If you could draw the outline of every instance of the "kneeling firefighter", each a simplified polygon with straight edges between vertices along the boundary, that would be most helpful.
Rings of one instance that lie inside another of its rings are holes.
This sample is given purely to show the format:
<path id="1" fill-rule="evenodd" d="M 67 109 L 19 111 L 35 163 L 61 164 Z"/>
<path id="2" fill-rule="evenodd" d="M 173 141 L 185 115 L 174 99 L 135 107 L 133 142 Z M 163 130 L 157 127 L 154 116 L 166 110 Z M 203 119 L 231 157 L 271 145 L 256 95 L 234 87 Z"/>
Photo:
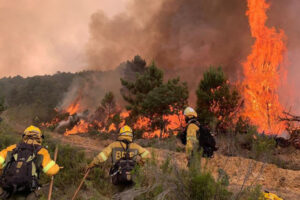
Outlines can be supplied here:
<path id="1" fill-rule="evenodd" d="M 50 176 L 57 174 L 60 168 L 50 157 L 49 153 L 46 149 L 42 147 L 43 134 L 39 128 L 34 126 L 30 126 L 26 128 L 22 137 L 22 141 L 18 144 L 15 144 L 8 147 L 0 152 L 0 169 L 2 169 L 2 174 L 0 178 L 0 199 L 25 199 L 27 200 L 38 199 L 36 192 L 40 186 L 38 182 L 39 178 L 40 170 Z"/>
<path id="2" fill-rule="evenodd" d="M 184 114 L 187 125 L 185 128 L 184 132 L 179 136 L 182 142 L 182 143 L 186 145 L 186 153 L 189 159 L 190 159 L 193 154 L 196 151 L 203 149 L 203 156 L 206 157 L 211 157 L 213 156 L 213 152 L 217 150 L 216 145 L 215 139 L 214 138 L 210 133 L 209 129 L 204 127 L 205 126 L 201 126 L 197 119 L 197 114 L 193 108 L 189 107 L 188 107 L 184 110 Z"/>
<path id="3" fill-rule="evenodd" d="M 113 142 L 95 157 L 88 167 L 90 169 L 101 163 L 105 162 L 110 156 L 112 160 L 112 166 L 110 170 L 110 174 L 112 178 L 112 183 L 115 185 L 129 185 L 133 183 L 131 172 L 135 167 L 136 163 L 143 164 L 146 159 L 150 157 L 149 151 L 145 149 L 139 145 L 133 142 L 133 131 L 129 126 L 125 125 L 120 130 L 119 135 L 117 141 Z"/>

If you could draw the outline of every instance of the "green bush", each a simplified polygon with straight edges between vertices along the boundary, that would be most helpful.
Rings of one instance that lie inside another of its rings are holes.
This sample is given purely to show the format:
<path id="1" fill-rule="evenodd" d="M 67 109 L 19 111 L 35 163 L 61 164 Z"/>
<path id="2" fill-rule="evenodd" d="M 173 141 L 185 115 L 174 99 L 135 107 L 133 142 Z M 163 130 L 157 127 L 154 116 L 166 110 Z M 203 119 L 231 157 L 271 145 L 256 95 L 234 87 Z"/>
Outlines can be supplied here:
<path id="1" fill-rule="evenodd" d="M 254 156 L 254 158 L 259 159 L 261 158 L 262 159 L 266 158 L 271 155 L 274 151 L 276 146 L 276 142 L 274 138 L 267 135 L 261 134 L 256 134 L 252 145 L 252 149 Z"/>
<path id="2" fill-rule="evenodd" d="M 203 173 L 205 174 L 199 174 L 191 179 L 189 186 L 190 190 L 190 195 L 191 199 L 195 199 L 208 200 L 212 199 L 216 191 L 215 182 L 212 176 L 208 173 Z"/>
<path id="3" fill-rule="evenodd" d="M 228 184 L 229 186 L 229 178 L 225 171 L 221 169 L 219 169 L 219 176 L 217 180 L 215 180 L 210 172 L 206 170 L 206 167 L 201 167 L 201 157 L 202 151 L 194 156 L 191 162 L 188 174 L 189 174 L 187 182 L 189 197 L 189 199 L 196 200 L 229 200 L 232 194 L 227 189 Z"/>

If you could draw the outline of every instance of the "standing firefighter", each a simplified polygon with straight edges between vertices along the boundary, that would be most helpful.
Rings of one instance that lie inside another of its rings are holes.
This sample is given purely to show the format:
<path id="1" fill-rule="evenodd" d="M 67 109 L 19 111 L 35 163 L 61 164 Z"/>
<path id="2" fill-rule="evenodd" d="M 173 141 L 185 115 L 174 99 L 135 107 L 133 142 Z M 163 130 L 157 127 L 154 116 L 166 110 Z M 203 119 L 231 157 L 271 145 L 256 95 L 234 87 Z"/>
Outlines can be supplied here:
<path id="1" fill-rule="evenodd" d="M 208 129 L 200 125 L 200 124 L 197 120 L 197 114 L 193 108 L 189 107 L 188 107 L 184 110 L 184 114 L 187 125 L 183 134 L 181 135 L 181 139 L 184 144 L 186 144 L 186 153 L 189 159 L 190 159 L 193 154 L 194 153 L 200 149 L 204 150 L 203 151 L 203 156 L 206 157 L 211 157 L 213 156 L 213 152 L 217 150 L 215 140 Z"/>
<path id="2" fill-rule="evenodd" d="M 0 169 L 2 169 L 2 174 L 0 180 L 0 199 L 25 199 L 27 200 L 38 199 L 36 192 L 40 186 L 38 182 L 40 170 L 50 176 L 57 174 L 59 170 L 59 166 L 51 159 L 48 151 L 44 148 L 41 145 L 43 138 L 44 138 L 40 129 L 34 126 L 30 126 L 26 128 L 22 137 L 22 142 L 10 146 L 0 152 Z"/>
<path id="3" fill-rule="evenodd" d="M 110 156 L 112 160 L 112 166 L 110 172 L 111 178 L 112 176 L 112 181 L 114 185 L 131 185 L 133 182 L 131 173 L 135 166 L 138 161 L 140 164 L 144 163 L 145 159 L 149 158 L 150 155 L 148 151 L 137 144 L 133 142 L 133 130 L 128 126 L 126 125 L 121 128 L 117 141 L 113 142 L 102 151 L 94 159 L 89 165 L 89 169 L 90 169 L 101 163 L 105 162 Z"/>

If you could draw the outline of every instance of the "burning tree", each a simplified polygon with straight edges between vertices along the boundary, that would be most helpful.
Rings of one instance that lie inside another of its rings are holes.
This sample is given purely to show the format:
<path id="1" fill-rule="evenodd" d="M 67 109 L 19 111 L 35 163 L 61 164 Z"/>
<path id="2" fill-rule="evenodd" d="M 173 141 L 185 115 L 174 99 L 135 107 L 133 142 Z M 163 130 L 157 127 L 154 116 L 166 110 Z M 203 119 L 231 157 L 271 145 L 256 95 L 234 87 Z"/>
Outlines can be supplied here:
<path id="1" fill-rule="evenodd" d="M 117 107 L 115 96 L 112 92 L 107 92 L 101 102 L 101 106 L 96 110 L 95 115 L 94 117 L 96 121 L 101 121 L 102 123 L 100 124 L 104 125 L 106 130 L 109 130 L 109 127 L 113 124 L 115 124 L 116 127 L 115 128 L 119 126 L 121 120 L 120 117 L 120 113 Z"/>
<path id="2" fill-rule="evenodd" d="M 130 118 L 135 120 L 144 117 L 149 119 L 149 123 L 144 124 L 152 130 L 160 129 L 160 137 L 165 132 L 166 126 L 169 122 L 168 116 L 172 115 L 177 114 L 182 110 L 187 103 L 188 95 L 188 91 L 187 84 L 183 82 L 180 82 L 180 78 L 170 79 L 167 83 L 163 83 L 163 71 L 156 67 L 155 63 L 145 69 L 147 70 L 142 74 L 138 74 L 136 80 L 137 81 L 132 82 L 121 79 L 121 83 L 128 91 L 128 93 L 123 95 L 124 100 L 128 102 L 127 108 L 130 112 Z"/>
<path id="3" fill-rule="evenodd" d="M 101 102 L 101 105 L 105 112 L 107 116 L 109 116 L 114 112 L 115 112 L 116 107 L 116 103 L 114 95 L 112 92 L 108 92 L 108 94 L 107 92 Z"/>
<path id="4" fill-rule="evenodd" d="M 284 69 L 282 63 L 284 53 L 286 49 L 284 41 L 285 36 L 283 31 L 277 32 L 274 27 L 270 28 L 266 27 L 266 22 L 267 18 L 266 11 L 269 7 L 265 0 L 248 0 L 248 9 L 247 14 L 249 21 L 252 37 L 256 38 L 251 53 L 244 64 L 244 77 L 245 75 L 244 84 L 245 88 L 243 92 L 243 96 L 245 100 L 244 116 L 249 118 L 253 124 L 255 124 L 259 129 L 267 134 L 279 134 L 286 129 L 285 123 L 278 120 L 283 111 L 283 106 L 280 104 L 278 94 L 278 88 L 283 77 L 280 77 L 281 73 Z"/>
<path id="5" fill-rule="evenodd" d="M 237 90 L 234 86 L 230 84 L 221 67 L 218 68 L 210 67 L 208 71 L 203 74 L 203 78 L 200 82 L 196 93 L 197 95 L 197 114 L 198 112 L 200 122 L 204 124 L 210 124 L 214 122 L 216 123 L 216 127 L 218 131 L 224 131 L 232 125 L 235 116 L 234 115 L 239 107 L 241 98 Z"/>

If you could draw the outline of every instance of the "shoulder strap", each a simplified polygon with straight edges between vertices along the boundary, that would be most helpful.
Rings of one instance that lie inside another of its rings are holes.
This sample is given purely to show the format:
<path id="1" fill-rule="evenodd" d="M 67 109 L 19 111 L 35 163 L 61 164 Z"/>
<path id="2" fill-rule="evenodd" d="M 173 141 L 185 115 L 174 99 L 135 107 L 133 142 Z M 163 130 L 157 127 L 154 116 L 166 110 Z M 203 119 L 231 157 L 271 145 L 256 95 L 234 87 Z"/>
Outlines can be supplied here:
<path id="1" fill-rule="evenodd" d="M 125 158 L 128 159 L 130 158 L 128 148 L 129 150 L 130 143 L 132 143 L 126 140 L 119 140 L 121 146 L 126 153 Z M 122 144 L 122 142 L 125 143 L 126 147 L 124 148 Z"/>
<path id="2" fill-rule="evenodd" d="M 199 121 L 196 120 L 196 119 L 192 119 L 188 121 L 188 125 L 193 124 L 197 125 L 199 128 L 201 126 L 199 122 Z"/>

